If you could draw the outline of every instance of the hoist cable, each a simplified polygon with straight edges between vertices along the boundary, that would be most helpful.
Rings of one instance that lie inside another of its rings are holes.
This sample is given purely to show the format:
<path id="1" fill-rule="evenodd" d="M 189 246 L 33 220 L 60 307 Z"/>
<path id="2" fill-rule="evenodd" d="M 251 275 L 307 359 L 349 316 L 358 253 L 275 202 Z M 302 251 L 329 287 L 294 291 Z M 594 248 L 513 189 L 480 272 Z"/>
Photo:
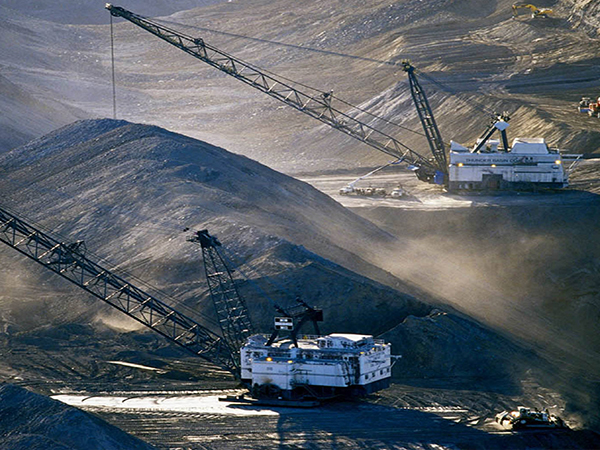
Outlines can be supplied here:
<path id="1" fill-rule="evenodd" d="M 425 137 L 424 133 L 412 129 L 392 121 L 350 103 L 334 95 L 330 92 L 326 92 L 322 90 L 291 79 L 263 68 L 254 65 L 240 59 L 236 58 L 255 70 L 271 75 L 274 79 L 281 79 L 300 87 L 308 89 L 322 95 L 326 95 L 351 108 L 366 114 L 373 118 L 412 133 Z M 177 23 L 169 21 L 152 19 L 152 21 L 161 24 L 173 24 L 189 28 L 219 33 L 230 36 L 252 40 L 261 40 L 245 36 L 199 27 Z M 330 52 L 335 56 L 350 58 L 368 59 L 340 53 Z M 293 47 L 309 51 L 318 51 L 309 47 L 297 46 Z M 293 46 L 289 44 L 267 41 L 269 43 L 284 46 Z M 194 38 L 179 32 L 175 32 L 192 39 Z M 174 30 L 164 27 L 174 32 Z"/>
<path id="2" fill-rule="evenodd" d="M 113 115 L 113 119 L 116 120 L 117 118 L 117 114 L 116 91 L 116 86 L 115 63 L 114 40 L 113 16 L 110 15 L 110 30 L 111 52 L 111 60 L 112 82 L 112 97 Z"/>

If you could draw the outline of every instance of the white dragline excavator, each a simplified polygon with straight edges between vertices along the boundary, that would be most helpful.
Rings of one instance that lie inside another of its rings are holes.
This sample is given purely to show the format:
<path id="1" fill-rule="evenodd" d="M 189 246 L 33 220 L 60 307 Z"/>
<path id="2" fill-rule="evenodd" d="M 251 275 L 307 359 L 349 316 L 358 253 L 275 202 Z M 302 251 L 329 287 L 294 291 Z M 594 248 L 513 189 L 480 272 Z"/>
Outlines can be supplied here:
<path id="1" fill-rule="evenodd" d="M 457 192 L 477 190 L 528 190 L 540 188 L 562 188 L 568 186 L 569 169 L 564 167 L 563 158 L 558 150 L 549 148 L 543 138 L 516 138 L 510 147 L 505 134 L 509 119 L 507 114 L 495 114 L 490 126 L 472 149 L 453 143 L 447 151 L 425 92 L 416 76 L 414 67 L 407 61 L 402 61 L 403 69 L 407 74 L 412 98 L 430 150 L 430 155 L 427 159 L 395 138 L 356 118 L 353 114 L 361 109 L 340 100 L 330 92 L 312 91 L 295 87 L 296 83 L 262 70 L 208 44 L 201 38 L 186 35 L 123 8 L 107 3 L 105 7 L 113 16 L 125 19 L 194 57 L 292 107 L 382 152 L 406 163 L 415 173 L 419 180 L 445 186 L 447 190 Z M 490 140 L 496 130 L 502 135 L 502 147 L 499 140 Z M 351 111 L 345 112 L 337 108 L 335 104 L 342 104 Z M 578 155 L 568 155 L 568 159 L 576 159 Z"/>
<path id="2" fill-rule="evenodd" d="M 391 375 L 391 345 L 369 335 L 347 334 L 320 335 L 317 323 L 323 320 L 322 310 L 311 307 L 300 299 L 292 309 L 273 305 L 280 316 L 275 318 L 275 331 L 269 336 L 256 333 L 250 320 L 247 305 L 238 291 L 230 270 L 219 250 L 221 243 L 206 230 L 195 232 L 188 240 L 201 246 L 207 283 L 220 330 L 215 330 L 189 317 L 155 296 L 143 291 L 128 281 L 90 259 L 83 242 L 64 243 L 34 227 L 7 210 L 0 208 L 0 240 L 14 249 L 190 352 L 230 372 L 245 385 L 255 403 L 288 406 L 313 406 L 322 401 L 345 395 L 360 396 L 389 386 Z M 301 326 L 310 320 L 315 326 L 315 335 L 298 335 Z M 290 337 L 278 336 L 282 330 L 290 330 Z"/>
<path id="3" fill-rule="evenodd" d="M 402 161 L 414 168 L 415 173 L 420 180 L 443 184 L 447 171 L 446 156 L 436 124 L 423 91 L 414 79 L 417 91 L 413 93 L 420 114 L 423 118 L 426 135 L 430 138 L 432 157 L 426 158 L 390 135 L 379 130 L 336 107 L 337 98 L 331 92 L 311 91 L 305 87 L 297 88 L 295 83 L 262 70 L 207 43 L 204 39 L 187 35 L 164 26 L 154 21 L 117 6 L 107 3 L 105 7 L 113 16 L 123 18 L 196 58 L 264 93 L 384 153 Z M 349 107 L 356 112 L 361 108 Z"/>

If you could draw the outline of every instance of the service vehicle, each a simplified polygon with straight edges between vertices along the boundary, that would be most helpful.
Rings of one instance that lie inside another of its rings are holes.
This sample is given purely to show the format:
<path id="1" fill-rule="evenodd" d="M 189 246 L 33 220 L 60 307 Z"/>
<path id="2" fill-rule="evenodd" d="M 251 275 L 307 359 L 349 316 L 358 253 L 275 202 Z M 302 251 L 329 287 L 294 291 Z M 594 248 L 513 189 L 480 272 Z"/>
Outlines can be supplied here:
<path id="1" fill-rule="evenodd" d="M 504 411 L 496 415 L 495 421 L 504 428 L 512 430 L 520 430 L 530 428 L 567 428 L 567 426 L 561 418 L 548 412 L 548 410 L 540 411 L 522 406 L 518 406 L 517 410 L 511 411 Z"/>
<path id="2" fill-rule="evenodd" d="M 554 11 L 550 8 L 545 7 L 539 8 L 533 4 L 523 3 L 517 3 L 512 5 L 513 14 L 513 18 L 519 17 L 521 11 L 524 10 L 529 13 L 531 18 L 546 18 L 554 14 Z"/>

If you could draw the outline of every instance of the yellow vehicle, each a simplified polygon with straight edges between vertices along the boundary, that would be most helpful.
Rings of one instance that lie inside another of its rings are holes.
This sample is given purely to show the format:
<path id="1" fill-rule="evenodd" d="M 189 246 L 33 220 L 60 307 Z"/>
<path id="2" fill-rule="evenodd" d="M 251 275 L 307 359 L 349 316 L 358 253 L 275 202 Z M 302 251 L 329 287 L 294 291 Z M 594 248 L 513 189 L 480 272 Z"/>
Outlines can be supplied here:
<path id="1" fill-rule="evenodd" d="M 513 13 L 513 18 L 518 18 L 520 10 L 525 9 L 529 10 L 532 18 L 547 18 L 548 16 L 553 14 L 553 10 L 549 8 L 539 8 L 534 5 L 525 3 L 517 3 L 512 5 Z"/>

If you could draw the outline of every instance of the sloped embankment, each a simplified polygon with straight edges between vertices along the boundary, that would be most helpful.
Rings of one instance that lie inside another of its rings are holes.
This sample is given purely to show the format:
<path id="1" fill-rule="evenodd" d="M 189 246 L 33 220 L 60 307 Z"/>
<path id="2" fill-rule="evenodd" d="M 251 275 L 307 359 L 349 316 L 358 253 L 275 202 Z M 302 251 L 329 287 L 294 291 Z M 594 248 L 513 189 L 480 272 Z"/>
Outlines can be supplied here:
<path id="1" fill-rule="evenodd" d="M 10 384 L 2 384 L 0 388 L 0 438 L 3 450 L 19 450 L 23 449 L 36 450 L 88 450 L 94 448 L 101 448 L 105 450 L 150 450 L 155 448 L 92 415 L 49 398 Z"/>
<path id="2" fill-rule="evenodd" d="M 422 362 L 411 368 L 411 375 L 428 377 L 483 376 L 519 376 L 513 366 L 522 363 L 501 355 L 507 341 L 470 321 L 432 311 L 430 306 L 401 291 L 411 288 L 364 260 L 397 240 L 306 184 L 276 172 L 249 159 L 199 141 L 153 127 L 108 120 L 78 122 L 0 157 L 2 202 L 41 225 L 63 235 L 65 240 L 85 239 L 89 249 L 110 260 L 103 265 L 128 272 L 125 278 L 139 277 L 178 297 L 165 299 L 212 327 L 212 309 L 201 274 L 199 249 L 186 241 L 182 228 L 207 229 L 221 238 L 238 270 L 254 280 L 240 285 L 258 329 L 269 333 L 274 309 L 259 289 L 283 307 L 293 304 L 296 296 L 325 310 L 324 332 L 354 332 L 376 334 L 395 329 L 389 336 L 396 353 L 409 353 Z M 70 377 L 80 380 L 108 373 L 105 368 L 94 369 L 97 362 L 133 357 L 126 345 L 138 350 L 135 362 L 148 363 L 150 358 L 169 355 L 168 344 L 157 339 L 127 339 L 110 346 L 106 326 L 116 334 L 143 331 L 98 302 L 81 301 L 81 294 L 25 260 L 8 248 L 2 248 L 2 256 L 11 262 L 0 270 L 4 282 L 2 326 L 5 347 L 18 346 L 23 356 L 13 355 L 12 361 L 4 361 L 4 373 L 32 377 L 36 370 L 26 355 L 35 355 L 35 362 L 58 354 L 69 360 L 68 368 L 58 363 L 45 364 L 43 378 Z M 453 351 L 444 335 L 460 337 L 463 352 Z M 445 356 L 433 365 L 425 362 L 427 353 Z M 477 352 L 477 365 L 486 364 L 488 369 L 484 374 L 471 362 Z M 483 335 L 497 344 L 486 347 L 479 345 Z M 77 342 L 86 347 L 85 355 L 74 354 Z M 424 318 L 417 327 L 401 332 L 418 318 Z M 435 339 L 421 339 L 427 334 Z"/>
<path id="3" fill-rule="evenodd" d="M 124 268 L 136 267 L 132 274 L 151 280 L 159 287 L 172 286 L 180 292 L 183 300 L 193 302 L 205 296 L 204 282 L 200 280 L 199 249 L 186 241 L 185 228 L 197 229 L 206 228 L 219 237 L 234 259 L 233 264 L 253 277 L 268 276 L 284 271 L 289 275 L 311 263 L 323 264 L 325 259 L 344 266 L 333 272 L 328 285 L 335 285 L 335 278 L 351 277 L 354 283 L 369 286 L 375 298 L 388 288 L 349 272 L 353 271 L 388 284 L 401 286 L 399 280 L 369 264 L 363 258 L 374 252 L 371 242 L 382 245 L 395 239 L 369 222 L 348 211 L 328 197 L 306 184 L 276 172 L 249 159 L 210 145 L 154 127 L 104 120 L 80 122 L 3 155 L 1 159 L 3 203 L 69 240 L 84 239 L 89 249 Z M 278 302 L 286 303 L 301 295 L 302 282 L 298 282 L 294 292 L 279 292 Z M 328 295 L 325 288 L 311 302 L 320 303 L 326 301 Z M 275 255 L 268 261 L 254 259 L 270 251 Z"/>
<path id="4" fill-rule="evenodd" d="M 569 12 L 568 21 L 576 28 L 580 28 L 586 31 L 591 37 L 597 37 L 600 32 L 600 2 L 596 0 L 564 0 L 564 4 L 563 7 Z"/>

